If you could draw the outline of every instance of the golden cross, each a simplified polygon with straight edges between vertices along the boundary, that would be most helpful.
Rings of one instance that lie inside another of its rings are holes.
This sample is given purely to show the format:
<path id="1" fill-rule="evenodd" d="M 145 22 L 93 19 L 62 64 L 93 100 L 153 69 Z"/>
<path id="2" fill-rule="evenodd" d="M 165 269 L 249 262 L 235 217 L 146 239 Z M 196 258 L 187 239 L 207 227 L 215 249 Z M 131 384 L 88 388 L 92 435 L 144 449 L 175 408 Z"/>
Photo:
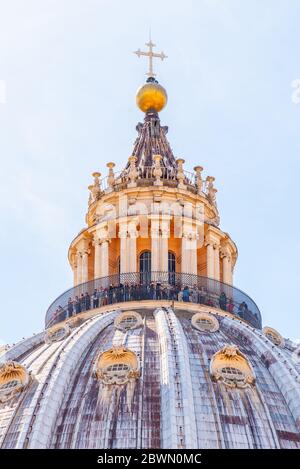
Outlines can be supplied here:
<path id="1" fill-rule="evenodd" d="M 144 52 L 139 49 L 138 50 L 134 52 L 138 57 L 144 56 L 149 57 L 149 71 L 145 74 L 150 77 L 154 77 L 156 75 L 153 71 L 153 58 L 159 58 L 163 60 L 168 57 L 162 52 L 160 53 L 154 53 L 152 48 L 157 46 L 153 43 L 152 44 L 151 38 L 150 38 L 148 43 L 144 44 L 149 47 L 149 51 L 148 52 Z"/>

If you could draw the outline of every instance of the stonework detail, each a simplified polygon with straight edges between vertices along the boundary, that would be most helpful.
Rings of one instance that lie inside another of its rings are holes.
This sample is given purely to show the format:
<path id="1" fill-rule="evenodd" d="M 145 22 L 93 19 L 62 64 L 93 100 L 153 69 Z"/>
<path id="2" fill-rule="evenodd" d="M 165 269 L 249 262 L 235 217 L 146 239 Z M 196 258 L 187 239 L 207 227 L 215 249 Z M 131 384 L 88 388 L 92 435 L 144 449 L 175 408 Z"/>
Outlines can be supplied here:
<path id="1" fill-rule="evenodd" d="M 50 344 L 56 342 L 58 342 L 66 338 L 70 333 L 70 323 L 67 323 L 63 325 L 64 326 L 58 325 L 54 326 L 51 328 L 45 331 L 45 343 Z M 75 322 L 75 317 L 74 320 Z"/>
<path id="2" fill-rule="evenodd" d="M 210 369 L 211 374 L 214 379 L 223 381 L 227 386 L 232 387 L 244 388 L 254 383 L 255 379 L 254 373 L 250 364 L 245 356 L 240 351 L 236 345 L 226 345 L 212 357 Z"/>
<path id="3" fill-rule="evenodd" d="M 143 325 L 143 321 L 141 315 L 138 313 L 134 311 L 128 311 L 120 314 L 115 320 L 115 327 L 120 330 L 124 332 L 141 327 Z"/>
<path id="4" fill-rule="evenodd" d="M 4 362 L 0 367 L 0 403 L 7 402 L 25 389 L 29 382 L 30 378 L 29 374 L 25 367 L 18 363 L 14 361 Z"/>
<path id="5" fill-rule="evenodd" d="M 285 344 L 285 340 L 284 339 L 279 332 L 272 328 L 267 326 L 263 328 L 263 332 L 266 337 L 275 345 L 279 347 L 284 348 Z"/>
<path id="6" fill-rule="evenodd" d="M 202 332 L 216 332 L 219 328 L 219 322 L 217 318 L 213 315 L 209 313 L 201 312 L 202 313 L 197 313 L 192 317 L 191 322 L 193 326 L 193 327 Z"/>

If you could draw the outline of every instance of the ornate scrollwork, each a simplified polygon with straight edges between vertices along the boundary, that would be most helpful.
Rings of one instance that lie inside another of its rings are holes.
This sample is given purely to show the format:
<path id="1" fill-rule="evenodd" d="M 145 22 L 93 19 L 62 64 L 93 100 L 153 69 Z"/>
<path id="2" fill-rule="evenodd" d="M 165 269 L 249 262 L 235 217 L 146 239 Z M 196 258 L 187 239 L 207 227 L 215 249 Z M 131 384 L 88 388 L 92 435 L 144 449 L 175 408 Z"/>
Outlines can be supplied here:
<path id="1" fill-rule="evenodd" d="M 114 347 L 100 354 L 96 362 L 95 369 L 95 374 L 96 378 L 106 385 L 123 385 L 138 378 L 140 374 L 139 369 L 139 365 L 137 357 L 135 353 L 126 348 L 121 346 L 122 347 Z"/>
<path id="2" fill-rule="evenodd" d="M 120 314 L 115 320 L 114 324 L 116 328 L 124 332 L 128 330 L 134 329 L 138 328 L 142 326 L 143 322 L 141 315 L 134 311 L 128 311 Z"/>
<path id="3" fill-rule="evenodd" d="M 45 332 L 44 339 L 45 343 L 49 344 L 60 341 L 66 338 L 70 333 L 70 325 L 67 323 L 62 326 L 60 325 L 53 326 L 52 328 L 46 330 Z"/>
<path id="4" fill-rule="evenodd" d="M 24 366 L 14 361 L 8 361 L 1 365 L 0 366 L 0 402 L 5 402 L 13 398 L 17 394 L 23 391 L 30 381 L 30 377 L 29 373 Z"/>
<path id="5" fill-rule="evenodd" d="M 194 314 L 191 320 L 192 324 L 193 327 L 202 332 L 216 332 L 219 328 L 219 322 L 217 318 L 213 315 L 207 312 L 202 312 Z"/>
<path id="6" fill-rule="evenodd" d="M 263 328 L 263 334 L 275 345 L 282 348 L 285 346 L 285 341 L 284 339 L 279 332 L 272 328 L 267 326 Z"/>
<path id="7" fill-rule="evenodd" d="M 244 388 L 254 383 L 255 381 L 255 376 L 251 365 L 245 356 L 240 351 L 236 345 L 225 345 L 223 348 L 213 355 L 210 367 L 210 372 L 213 378 L 217 381 L 221 380 L 225 384 L 230 387 Z"/>

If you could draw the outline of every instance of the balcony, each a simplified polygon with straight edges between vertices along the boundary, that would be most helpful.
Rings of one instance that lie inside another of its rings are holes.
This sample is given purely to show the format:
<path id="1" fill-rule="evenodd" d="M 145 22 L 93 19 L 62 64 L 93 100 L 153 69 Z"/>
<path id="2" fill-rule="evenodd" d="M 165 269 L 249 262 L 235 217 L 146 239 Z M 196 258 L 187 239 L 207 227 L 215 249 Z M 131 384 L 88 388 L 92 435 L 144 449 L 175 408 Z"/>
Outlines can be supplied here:
<path id="1" fill-rule="evenodd" d="M 260 312 L 255 302 L 246 294 L 240 290 L 230 285 L 205 277 L 182 273 L 154 272 L 136 272 L 98 278 L 69 289 L 56 299 L 47 310 L 45 322 L 46 328 L 65 320 L 69 317 L 107 305 L 124 302 L 148 300 L 157 301 L 161 300 L 173 302 L 178 302 L 177 307 L 182 302 L 186 302 L 203 305 L 208 307 L 214 307 L 229 313 L 245 321 L 253 327 L 261 329 L 262 325 Z M 70 297 L 73 305 L 68 304 Z"/>

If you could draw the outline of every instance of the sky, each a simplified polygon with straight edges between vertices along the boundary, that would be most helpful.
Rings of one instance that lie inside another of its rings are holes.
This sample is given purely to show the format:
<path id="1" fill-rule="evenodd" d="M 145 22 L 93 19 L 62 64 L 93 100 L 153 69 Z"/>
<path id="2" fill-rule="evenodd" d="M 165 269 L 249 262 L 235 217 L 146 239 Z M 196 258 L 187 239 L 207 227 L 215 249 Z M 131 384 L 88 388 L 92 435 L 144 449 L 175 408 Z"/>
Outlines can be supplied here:
<path id="1" fill-rule="evenodd" d="M 168 59 L 155 65 L 158 79 L 168 91 L 168 105 L 161 113 L 162 124 L 169 126 L 168 137 L 176 157 L 184 157 L 186 171 L 202 164 L 206 175 L 214 175 L 222 229 L 230 234 L 240 250 L 233 283 L 249 294 L 260 307 L 264 324 L 275 328 L 285 337 L 300 341 L 299 296 L 300 292 L 299 201 L 300 106 L 291 83 L 300 78 L 300 2 L 291 0 L 187 0 L 183 1 L 107 0 L 0 0 L 0 242 L 1 248 L 0 293 L 1 308 L 0 343 L 12 343 L 43 330 L 45 313 L 49 304 L 72 284 L 72 274 L 66 257 L 70 242 L 85 225 L 88 196 L 87 186 L 92 182 L 91 173 L 97 170 L 106 175 L 106 163 L 113 160 L 121 170 L 131 153 L 136 134 L 135 125 L 144 118 L 135 104 L 136 89 L 145 82 L 146 61 L 131 53 L 147 42 L 150 28 L 157 51 L 164 51 Z"/>

